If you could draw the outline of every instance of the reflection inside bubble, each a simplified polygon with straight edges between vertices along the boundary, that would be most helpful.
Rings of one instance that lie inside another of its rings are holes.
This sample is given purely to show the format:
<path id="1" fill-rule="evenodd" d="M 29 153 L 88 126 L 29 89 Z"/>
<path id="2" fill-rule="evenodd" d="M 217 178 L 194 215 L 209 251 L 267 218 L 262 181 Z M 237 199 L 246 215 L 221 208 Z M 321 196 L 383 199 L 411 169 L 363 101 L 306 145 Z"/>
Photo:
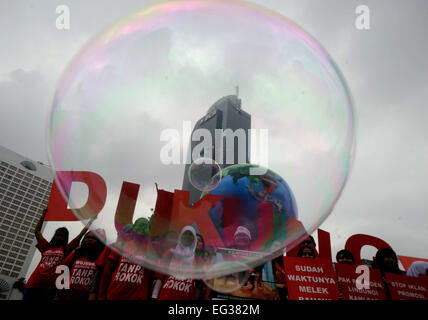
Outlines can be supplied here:
<path id="1" fill-rule="evenodd" d="M 67 202 L 71 179 L 88 184 L 88 203 L 77 210 L 78 200 L 72 207 L 78 218 L 99 215 L 93 226 L 106 230 L 106 243 L 118 252 L 158 272 L 188 278 L 212 279 L 251 269 L 293 247 L 302 237 L 316 229 L 329 215 L 346 182 L 354 151 L 354 118 L 352 101 L 343 77 L 331 58 L 317 42 L 295 24 L 276 13 L 249 3 L 238 1 L 200 1 L 196 0 L 161 3 L 128 16 L 89 42 L 68 67 L 58 86 L 52 106 L 49 139 L 49 159 L 53 169 L 57 171 L 56 182 Z M 233 282 L 230 276 L 222 284 L 227 289 Z M 185 128 L 182 123 L 193 123 L 195 128 Z M 237 84 L 240 93 L 231 94 Z M 79 169 L 81 174 L 68 174 Z"/>
<path id="2" fill-rule="evenodd" d="M 214 189 L 220 182 L 222 177 L 221 168 L 217 162 L 212 159 L 206 158 L 199 158 L 193 162 L 188 170 L 189 182 L 197 189 L 204 192 L 210 191 Z"/>
<path id="3" fill-rule="evenodd" d="M 211 289 L 218 292 L 224 293 L 228 293 L 233 292 L 240 289 L 243 285 L 248 285 L 248 281 L 249 271 L 244 271 L 242 272 L 236 273 L 208 280 L 204 280 L 204 283 Z"/>

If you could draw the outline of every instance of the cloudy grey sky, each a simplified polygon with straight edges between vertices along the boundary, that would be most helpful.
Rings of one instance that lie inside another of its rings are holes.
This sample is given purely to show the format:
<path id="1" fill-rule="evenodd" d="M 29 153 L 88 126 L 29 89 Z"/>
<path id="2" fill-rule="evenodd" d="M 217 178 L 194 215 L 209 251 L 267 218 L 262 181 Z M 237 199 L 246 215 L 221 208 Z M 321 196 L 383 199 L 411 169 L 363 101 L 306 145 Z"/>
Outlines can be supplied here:
<path id="1" fill-rule="evenodd" d="M 428 230 L 426 182 L 428 177 L 427 162 L 428 154 L 426 122 L 428 113 L 424 105 L 428 99 L 428 64 L 425 58 L 428 53 L 428 45 L 425 32 L 428 26 L 428 3 L 423 0 L 415 0 L 411 2 L 379 0 L 357 1 L 328 0 L 324 1 L 306 0 L 252 0 L 275 11 L 295 22 L 320 42 L 333 58 L 345 77 L 354 99 L 357 118 L 357 149 L 354 166 L 344 191 L 333 211 L 320 228 L 331 233 L 333 254 L 343 247 L 348 237 L 358 233 L 373 235 L 387 241 L 399 255 L 428 258 L 426 235 Z M 45 134 L 50 107 L 57 84 L 66 66 L 87 41 L 124 15 L 137 9 L 154 3 L 154 1 L 121 1 L 95 0 L 41 1 L 20 0 L 0 2 L 0 19 L 2 26 L 0 36 L 2 47 L 0 51 L 0 144 L 27 157 L 47 163 L 47 146 Z M 57 30 L 55 26 L 57 5 L 69 5 L 71 17 L 70 30 Z M 355 27 L 356 7 L 362 3 L 370 8 L 370 30 L 359 30 Z M 46 237 L 50 237 L 59 224 L 51 222 L 46 227 Z M 363 257 L 372 258 L 376 250 L 363 248 Z M 80 226 L 70 222 L 69 227 L 77 233 Z"/>

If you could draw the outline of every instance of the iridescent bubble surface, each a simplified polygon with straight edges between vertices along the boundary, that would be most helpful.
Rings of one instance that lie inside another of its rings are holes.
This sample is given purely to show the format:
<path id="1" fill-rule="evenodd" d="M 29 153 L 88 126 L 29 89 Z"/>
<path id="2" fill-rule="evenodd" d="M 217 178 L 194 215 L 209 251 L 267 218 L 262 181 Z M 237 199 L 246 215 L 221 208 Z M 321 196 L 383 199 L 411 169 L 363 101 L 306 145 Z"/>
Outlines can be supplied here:
<path id="1" fill-rule="evenodd" d="M 213 159 L 207 158 L 199 158 L 193 162 L 188 170 L 189 180 L 192 185 L 197 189 L 204 192 L 210 191 L 214 189 L 220 182 L 222 177 L 221 168 Z"/>
<path id="2" fill-rule="evenodd" d="M 49 133 L 49 157 L 52 167 L 58 172 L 55 181 L 80 220 L 98 214 L 92 228 L 106 230 L 106 242 L 119 252 L 157 271 L 182 277 L 208 279 L 242 271 L 261 264 L 291 248 L 321 225 L 331 212 L 345 185 L 353 159 L 355 118 L 352 99 L 344 79 L 334 61 L 315 39 L 298 26 L 276 12 L 244 1 L 195 1 L 168 1 L 129 14 L 88 42 L 67 67 L 56 91 L 52 106 Z M 189 194 L 183 190 L 183 181 L 189 177 L 189 166 L 199 158 L 212 158 L 219 165 L 223 174 L 218 184 L 190 208 Z M 92 201 L 86 207 L 70 195 L 70 171 L 91 172 L 80 175 Z M 233 247 L 234 236 L 240 226 L 250 231 L 250 246 L 244 251 Z M 198 242 L 180 242 L 183 229 L 202 237 L 200 249 Z M 136 224 L 141 217 L 151 218 L 149 226 Z"/>

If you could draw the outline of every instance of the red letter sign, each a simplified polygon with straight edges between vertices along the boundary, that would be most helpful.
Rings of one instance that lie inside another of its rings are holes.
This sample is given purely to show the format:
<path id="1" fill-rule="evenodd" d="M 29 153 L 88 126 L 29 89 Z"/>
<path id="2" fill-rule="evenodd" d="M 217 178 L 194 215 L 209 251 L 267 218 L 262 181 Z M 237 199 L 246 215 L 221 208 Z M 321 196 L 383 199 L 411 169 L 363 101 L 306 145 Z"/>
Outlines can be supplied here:
<path id="1" fill-rule="evenodd" d="M 95 173 L 82 171 L 60 171 L 56 173 L 56 180 L 54 180 L 48 206 L 48 213 L 46 214 L 45 221 L 75 221 L 87 219 L 97 215 L 103 208 L 106 200 L 107 192 L 107 187 L 102 177 Z M 68 200 L 64 200 L 69 198 L 71 186 L 73 181 L 78 182 L 84 182 L 88 187 L 89 193 L 87 202 L 83 207 L 74 209 L 81 219 L 77 218 L 72 209 L 68 209 Z M 62 187 L 64 194 L 62 194 L 56 182 L 58 180 Z"/>
<path id="2" fill-rule="evenodd" d="M 357 234 L 350 237 L 347 241 L 345 245 L 345 249 L 351 251 L 354 257 L 355 264 L 359 265 L 362 264 L 361 259 L 361 250 L 363 246 L 367 245 L 376 247 L 377 249 L 386 248 L 391 248 L 390 245 L 381 239 L 373 236 L 361 234 Z"/>

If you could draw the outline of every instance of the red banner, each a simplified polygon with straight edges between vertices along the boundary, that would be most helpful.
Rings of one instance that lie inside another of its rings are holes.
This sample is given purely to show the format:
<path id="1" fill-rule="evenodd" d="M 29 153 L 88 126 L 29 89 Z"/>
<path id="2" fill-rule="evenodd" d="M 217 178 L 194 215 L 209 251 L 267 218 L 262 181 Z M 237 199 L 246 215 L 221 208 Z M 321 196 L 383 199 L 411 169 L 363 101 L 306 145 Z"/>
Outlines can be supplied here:
<path id="1" fill-rule="evenodd" d="M 398 257 L 403 266 L 406 271 L 409 269 L 413 262 L 418 261 L 423 261 L 428 262 L 428 259 L 412 257 L 399 255 Z"/>
<path id="2" fill-rule="evenodd" d="M 392 300 L 428 300 L 428 282 L 425 277 L 411 277 L 407 276 L 388 273 L 385 273 L 385 277 L 388 285 Z"/>
<path id="3" fill-rule="evenodd" d="M 329 260 L 304 258 L 289 257 L 285 256 L 284 259 L 284 267 L 286 274 L 286 281 L 288 289 L 288 295 L 290 300 L 338 300 L 339 292 L 336 275 L 334 272 L 332 263 Z"/>
<path id="4" fill-rule="evenodd" d="M 370 284 L 368 289 L 358 289 L 356 284 L 357 278 L 361 276 L 362 274 L 356 272 L 357 265 L 351 265 L 341 264 L 337 263 L 335 266 L 338 279 L 339 285 L 342 289 L 343 300 L 385 300 L 387 299 L 383 282 L 381 275 L 379 270 L 369 268 L 369 274 L 370 278 L 369 283 Z"/>

